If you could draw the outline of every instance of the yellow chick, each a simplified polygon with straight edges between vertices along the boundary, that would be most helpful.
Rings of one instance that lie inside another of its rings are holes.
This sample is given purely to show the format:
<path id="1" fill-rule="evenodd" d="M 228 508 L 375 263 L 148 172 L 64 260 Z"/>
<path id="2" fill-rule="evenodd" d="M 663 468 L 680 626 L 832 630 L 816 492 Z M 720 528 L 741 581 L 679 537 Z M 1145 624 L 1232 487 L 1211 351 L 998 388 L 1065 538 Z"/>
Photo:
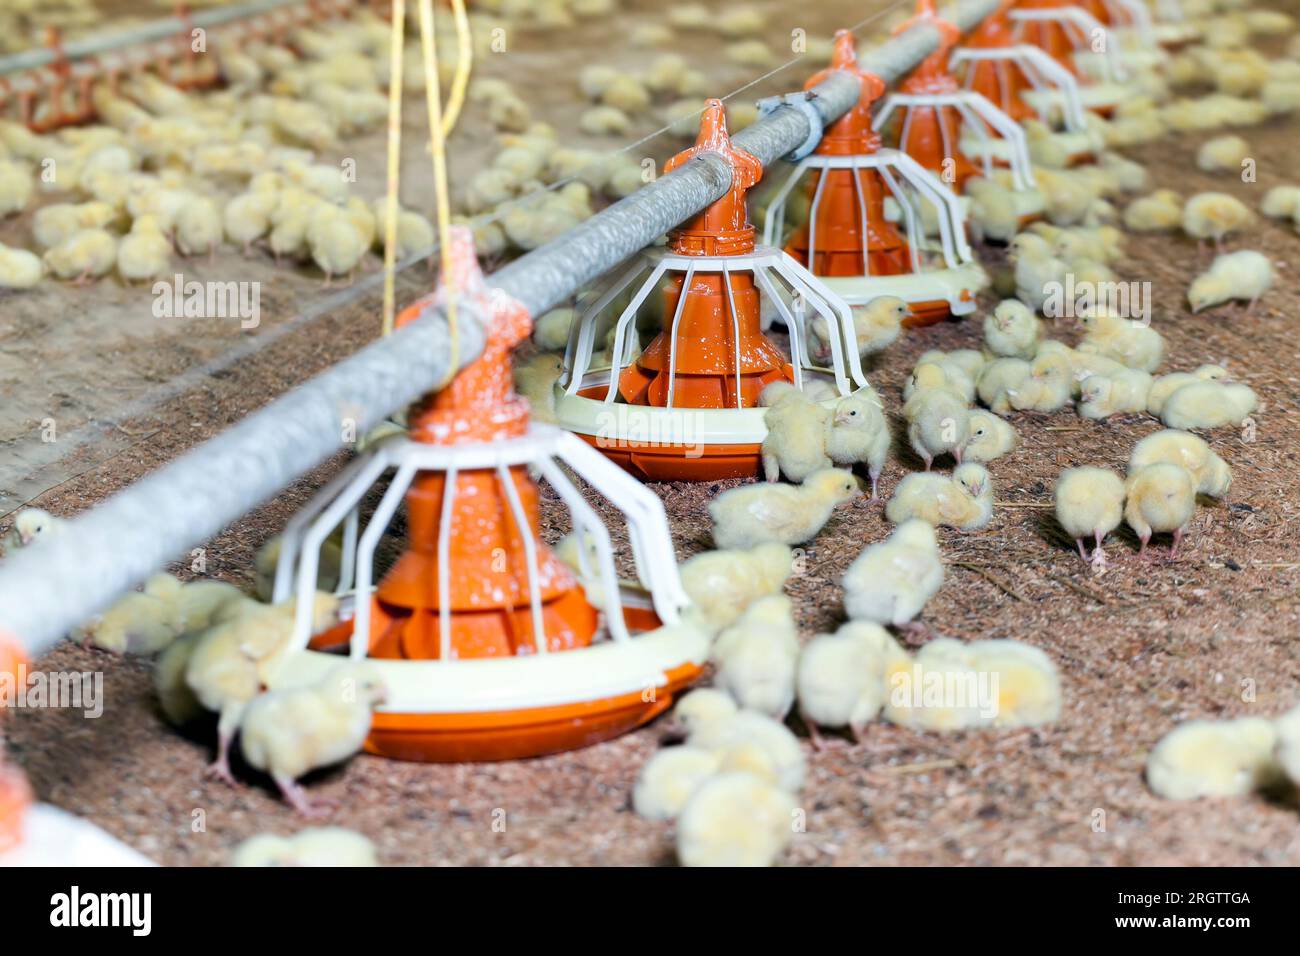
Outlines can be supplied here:
<path id="1" fill-rule="evenodd" d="M 211 261 L 224 236 L 224 220 L 220 209 L 215 201 L 206 197 L 195 197 L 182 206 L 176 217 L 175 230 L 177 248 L 183 255 L 190 256 L 206 253 Z"/>
<path id="2" fill-rule="evenodd" d="M 793 704 L 799 644 L 790 599 L 784 595 L 770 595 L 757 600 L 746 609 L 733 625 L 719 634 L 712 648 L 711 657 L 716 669 L 715 680 L 719 688 L 727 691 L 743 708 L 783 719 Z"/>
<path id="3" fill-rule="evenodd" d="M 532 420 L 542 422 L 555 422 L 555 401 L 554 386 L 562 370 L 563 356 L 553 352 L 544 352 L 536 355 L 525 362 L 515 362 L 513 373 L 515 391 L 529 402 Z"/>
<path id="4" fill-rule="evenodd" d="M 965 183 L 965 194 L 969 199 L 967 214 L 974 238 L 981 241 L 1007 242 L 1014 237 L 1020 225 L 1015 196 L 1012 191 L 998 182 L 980 177 L 972 177 Z"/>
<path id="5" fill-rule="evenodd" d="M 21 212 L 28 204 L 34 191 L 34 181 L 27 163 L 8 159 L 0 153 L 0 219 Z"/>
<path id="6" fill-rule="evenodd" d="M 1095 467 L 1077 467 L 1064 470 L 1057 480 L 1054 491 L 1055 512 L 1058 521 L 1067 534 L 1075 540 L 1081 558 L 1099 570 L 1105 568 L 1106 556 L 1103 547 L 1104 538 L 1122 522 L 1125 493 L 1124 481 L 1108 469 Z M 1088 536 L 1094 538 L 1095 548 L 1090 558 L 1083 543 Z"/>
<path id="7" fill-rule="evenodd" d="M 1037 311 L 1042 309 L 1054 286 L 1062 284 L 1069 266 L 1052 252 L 1051 245 L 1043 237 L 1030 233 L 1021 233 L 1013 238 L 1008 245 L 1008 260 L 1013 265 L 1016 297 Z"/>
<path id="8" fill-rule="evenodd" d="M 759 68 L 769 68 L 777 63 L 776 57 L 767 44 L 760 40 L 752 39 L 728 44 L 722 50 L 723 54 L 727 60 L 741 66 Z"/>
<path id="9" fill-rule="evenodd" d="M 1207 364 L 1201 366 L 1189 373 L 1172 373 L 1156 378 L 1153 382 L 1148 396 L 1147 411 L 1158 417 L 1161 415 L 1165 402 L 1175 391 L 1185 385 L 1200 381 L 1225 381 L 1229 377 L 1226 369 L 1219 365 Z"/>
<path id="10" fill-rule="evenodd" d="M 397 218 L 396 241 L 397 246 L 396 253 L 398 261 L 417 255 L 429 255 L 432 264 L 432 253 L 436 243 L 435 229 L 429 219 L 419 213 L 399 207 Z M 386 201 L 381 198 L 374 201 L 373 212 L 376 222 L 375 249 L 382 252 L 388 220 Z"/>
<path id="11" fill-rule="evenodd" d="M 983 321 L 984 344 L 993 356 L 1028 359 L 1033 358 L 1043 337 L 1042 325 L 1037 316 L 1021 300 L 1009 299 L 1001 302 Z"/>
<path id="12" fill-rule="evenodd" d="M 905 403 L 923 389 L 945 389 L 967 403 L 973 401 L 976 393 L 975 382 L 967 372 L 964 362 L 949 359 L 947 353 L 931 350 L 919 361 L 904 384 L 903 396 Z M 906 407 L 903 414 L 908 417 Z"/>
<path id="13" fill-rule="evenodd" d="M 1124 210 L 1123 221 L 1125 228 L 1134 232 L 1150 232 L 1169 231 L 1179 228 L 1182 222 L 1182 207 L 1181 198 L 1175 191 L 1168 189 L 1159 189 L 1149 195 L 1132 200 Z"/>
<path id="14" fill-rule="evenodd" d="M 1279 718 L 1275 723 L 1277 742 L 1275 758 L 1281 769 L 1293 784 L 1300 785 L 1300 706 L 1297 706 Z"/>
<path id="15" fill-rule="evenodd" d="M 782 390 L 765 414 L 766 435 L 760 445 L 766 481 L 775 482 L 783 475 L 791 481 L 800 482 L 815 472 L 829 468 L 833 464 L 826 451 L 826 442 L 831 428 L 832 412 L 810 400 L 797 389 Z"/>
<path id="16" fill-rule="evenodd" d="M 369 242 L 363 232 L 341 208 L 325 204 L 316 209 L 308 223 L 307 240 L 312 259 L 325 275 L 325 287 L 329 287 L 334 276 L 347 275 L 350 284 L 356 270 L 369 246 Z"/>
<path id="17" fill-rule="evenodd" d="M 967 531 L 982 529 L 991 520 L 993 508 L 993 491 L 991 479 L 986 469 L 981 464 L 965 463 L 956 468 L 951 477 L 935 473 L 912 473 L 900 482 L 886 507 L 886 518 L 897 525 L 911 518 L 919 518 L 935 526 L 944 525 Z"/>
<path id="18" fill-rule="evenodd" d="M 1169 557 L 1174 558 L 1186 526 L 1195 510 L 1196 489 L 1190 474 L 1183 467 L 1166 463 L 1158 463 L 1141 468 L 1128 476 L 1125 486 L 1126 499 L 1124 513 L 1125 520 L 1138 536 L 1141 543 L 1139 557 L 1145 557 L 1148 543 L 1154 533 L 1171 532 L 1173 538 Z"/>
<path id="19" fill-rule="evenodd" d="M 947 388 L 925 388 L 916 392 L 905 404 L 904 415 L 908 423 L 907 435 L 910 446 L 924 462 L 926 471 L 931 469 L 934 459 L 945 454 L 951 454 L 959 464 L 969 436 L 969 410 L 965 401 Z"/>
<path id="20" fill-rule="evenodd" d="M 183 628 L 182 611 L 175 599 L 181 588 L 180 582 L 170 575 L 160 574 L 148 579 L 141 592 L 132 592 L 73 632 L 72 637 L 87 647 L 93 646 L 120 655 L 150 655 L 158 653 L 178 637 Z"/>
<path id="21" fill-rule="evenodd" d="M 1185 385 L 1175 390 L 1166 401 L 1161 414 L 1161 420 L 1168 427 L 1183 430 L 1216 428 L 1230 425 L 1238 428 L 1258 407 L 1258 397 L 1250 387 L 1240 383 L 1229 383 L 1214 381 L 1203 381 Z"/>
<path id="22" fill-rule="evenodd" d="M 337 588 L 341 571 L 342 558 L 343 529 L 341 525 L 329 535 L 321 546 L 318 562 L 316 589 L 330 594 Z M 276 572 L 283 540 L 278 535 L 266 541 L 255 556 L 254 565 L 255 579 L 254 592 L 261 601 L 270 601 L 273 593 Z"/>
<path id="23" fill-rule="evenodd" d="M 739 708 L 729 693 L 710 687 L 704 687 L 693 690 L 680 698 L 671 713 L 666 727 L 672 735 L 685 738 L 711 724 L 728 720 L 739 713 Z"/>
<path id="24" fill-rule="evenodd" d="M 873 392 L 860 392 L 839 399 L 831 416 L 830 427 L 825 439 L 826 453 L 834 464 L 851 469 L 859 463 L 867 464 L 871 487 L 871 503 L 878 500 L 878 482 L 888 455 L 892 439 L 880 403 Z"/>
<path id="25" fill-rule="evenodd" d="M 977 394 L 981 402 L 996 414 L 1005 414 L 1011 409 L 1009 393 L 1024 383 L 1033 372 L 1030 363 L 1021 359 L 1011 358 L 1000 358 L 989 362 L 981 372 L 977 385 Z"/>
<path id="26" fill-rule="evenodd" d="M 118 215 L 110 204 L 100 202 L 88 202 L 77 205 L 61 203 L 52 204 L 42 208 L 35 213 L 32 223 L 33 238 L 40 247 L 51 250 L 84 229 L 101 229 L 114 222 Z"/>
<path id="27" fill-rule="evenodd" d="M 184 634 L 166 646 L 155 661 L 153 675 L 154 692 L 164 716 L 173 726 L 183 726 L 203 715 L 203 706 L 184 678 L 193 652 L 204 635 L 200 630 Z"/>
<path id="28" fill-rule="evenodd" d="M 799 741 L 783 722 L 753 711 L 740 710 L 729 716 L 721 716 L 702 722 L 687 738 L 687 745 L 718 753 L 722 759 L 722 769 L 744 769 L 790 793 L 796 793 L 802 788 L 806 772 L 806 761 Z"/>
<path id="29" fill-rule="evenodd" d="M 52 274 L 62 279 L 72 279 L 74 284 L 81 285 L 93 278 L 98 278 L 108 273 L 117 262 L 117 242 L 111 234 L 102 229 L 82 229 L 45 252 L 44 262 Z"/>
<path id="30" fill-rule="evenodd" d="M 1267 217 L 1277 219 L 1292 219 L 1300 206 L 1300 186 L 1285 184 L 1271 188 L 1261 202 L 1261 212 Z"/>
<path id="31" fill-rule="evenodd" d="M 41 258 L 33 253 L 23 249 L 12 248 L 0 243 L 0 289 L 23 290 L 34 288 L 44 276 L 45 268 Z"/>
<path id="32" fill-rule="evenodd" d="M 1240 173 L 1244 162 L 1249 158 L 1251 151 L 1249 144 L 1241 137 L 1232 135 L 1213 138 L 1203 143 L 1198 151 L 1196 160 L 1198 168 L 1207 172 L 1220 172 L 1229 171 L 1235 173 Z"/>
<path id="33" fill-rule="evenodd" d="M 1006 389 L 1005 396 L 1010 407 L 1017 410 L 1050 413 L 1064 407 L 1071 400 L 1073 384 L 1068 363 L 1061 361 L 1042 362 L 1038 368 L 1031 366 L 1031 374 L 1013 387 Z"/>
<path id="34" fill-rule="evenodd" d="M 171 267 L 172 245 L 155 217 L 146 215 L 135 220 L 129 234 L 122 238 L 117 249 L 117 271 L 129 285 L 138 280 L 146 281 L 157 278 L 169 272 Z"/>
<path id="35" fill-rule="evenodd" d="M 849 502 L 862 492 L 852 473 L 839 469 L 826 469 L 811 474 L 800 486 L 763 484 L 737 487 L 719 494 L 708 506 L 715 543 L 719 548 L 749 548 L 765 542 L 777 542 L 792 546 L 811 540 L 827 522 L 836 507 Z"/>
<path id="36" fill-rule="evenodd" d="M 1183 207 L 1182 228 L 1187 235 L 1198 240 L 1198 244 L 1203 245 L 1205 240 L 1213 240 L 1217 249 L 1222 250 L 1222 243 L 1227 236 L 1241 231 L 1253 224 L 1256 218 L 1248 207 L 1230 195 L 1219 192 L 1204 192 L 1191 197 Z"/>
<path id="37" fill-rule="evenodd" d="M 235 197 L 226 205 L 223 214 L 223 224 L 226 237 L 231 241 L 241 246 L 245 256 L 249 255 L 253 244 L 267 234 L 271 228 L 271 217 L 278 201 L 278 194 L 270 189 L 248 191 Z"/>
<path id="38" fill-rule="evenodd" d="M 1235 299 L 1248 301 L 1246 314 L 1250 314 L 1259 298 L 1273 285 L 1274 269 L 1268 257 L 1258 252 L 1244 250 L 1217 256 L 1208 271 L 1194 279 L 1188 291 L 1188 300 L 1194 312 Z"/>
<path id="39" fill-rule="evenodd" d="M 316 817 L 330 813 L 327 805 L 311 803 L 297 779 L 312 770 L 336 764 L 359 752 L 371 728 L 372 710 L 386 699 L 386 687 L 372 664 L 365 662 L 348 662 L 333 669 L 316 685 L 271 691 L 251 701 L 240 724 L 241 751 L 250 765 L 269 773 L 287 802 L 304 817 Z"/>
<path id="40" fill-rule="evenodd" d="M 1117 414 L 1133 414 L 1145 412 L 1148 404 L 1152 378 L 1148 373 L 1135 369 L 1121 368 L 1109 375 L 1089 375 L 1081 381 L 1078 412 L 1082 417 L 1094 420 L 1101 420 Z"/>
<path id="41" fill-rule="evenodd" d="M 1166 799 L 1185 800 L 1207 797 L 1240 796 L 1276 782 L 1281 771 L 1273 756 L 1278 732 L 1270 721 L 1260 718 L 1240 718 L 1227 721 L 1192 720 L 1179 725 L 1163 737 L 1147 756 L 1146 779 L 1153 792 Z"/>
<path id="42" fill-rule="evenodd" d="M 1131 474 L 1151 464 L 1166 463 L 1182 466 L 1191 475 L 1197 492 L 1217 498 L 1224 498 L 1232 482 L 1232 472 L 1227 463 L 1210 448 L 1209 444 L 1199 437 L 1188 432 L 1172 429 L 1165 429 L 1147 436 L 1135 445 L 1130 455 L 1128 470 Z"/>
<path id="43" fill-rule="evenodd" d="M 196 633 L 210 627 L 224 607 L 236 603 L 250 602 L 249 596 L 233 585 L 217 580 L 197 580 L 182 583 L 170 597 L 178 609 L 178 620 L 182 631 L 186 633 Z"/>
<path id="44" fill-rule="evenodd" d="M 691 746 L 675 746 L 657 752 L 643 767 L 633 788 L 632 799 L 633 810 L 640 816 L 652 820 L 672 820 L 677 818 L 693 793 L 720 769 L 721 757 L 718 753 Z"/>
<path id="45" fill-rule="evenodd" d="M 901 333 L 902 322 L 913 314 L 908 304 L 896 296 L 877 296 L 863 305 L 851 307 L 855 338 L 860 356 L 864 356 L 883 350 L 896 341 Z M 816 315 L 809 324 L 809 350 L 813 358 L 821 362 L 828 362 L 832 357 L 830 326 L 822 315 Z"/>
<path id="46" fill-rule="evenodd" d="M 780 593 L 793 568 L 793 553 L 784 544 L 764 543 L 747 550 L 724 550 L 708 551 L 690 558 L 681 565 L 680 574 L 684 590 L 703 614 L 705 621 L 715 630 L 727 627 L 734 623 L 748 606 L 763 597 Z"/>
<path id="47" fill-rule="evenodd" d="M 845 610 L 850 618 L 893 627 L 907 627 L 921 612 L 941 586 L 944 578 L 944 569 L 933 525 L 924 520 L 910 519 L 900 523 L 889 538 L 865 548 L 845 570 L 842 580 Z"/>
<path id="48" fill-rule="evenodd" d="M 230 866 L 239 867 L 373 867 L 379 865 L 376 850 L 372 842 L 363 835 L 341 827 L 305 828 L 289 838 L 263 834 L 248 839 L 239 844 L 232 853 Z"/>
<path id="49" fill-rule="evenodd" d="M 1165 340 L 1155 329 L 1139 320 L 1122 319 L 1103 310 L 1096 310 L 1083 316 L 1079 320 L 1085 331 L 1084 337 L 1076 348 L 1077 352 L 1097 354 L 1121 363 L 1129 368 L 1136 369 L 1149 373 L 1154 371 L 1164 359 Z"/>
<path id="50" fill-rule="evenodd" d="M 65 519 L 59 518 L 42 509 L 32 507 L 23 509 L 16 514 L 12 527 L 5 539 L 6 548 L 10 550 L 28 546 L 43 538 L 53 537 L 62 533 L 67 523 Z"/>
<path id="51" fill-rule="evenodd" d="M 803 650 L 799 659 L 796 689 L 800 713 L 810 732 L 814 748 L 822 749 L 820 727 L 848 727 L 855 740 L 859 740 L 866 725 L 879 714 L 885 700 L 888 679 L 894 671 L 908 666 L 910 662 L 906 651 L 878 624 L 865 621 L 851 621 L 841 626 L 834 634 L 818 634 Z"/>
<path id="52" fill-rule="evenodd" d="M 730 772 L 711 777 L 698 787 L 684 807 L 677 824 L 677 853 L 683 866 L 768 866 L 773 864 L 790 841 L 793 831 L 794 798 L 788 793 L 747 772 Z"/>
<path id="53" fill-rule="evenodd" d="M 1015 429 L 1010 423 L 990 412 L 976 409 L 968 413 L 968 429 L 970 436 L 963 454 L 963 461 L 985 463 L 1006 455 L 1016 447 L 1018 437 Z"/>
<path id="54" fill-rule="evenodd" d="M 279 605 L 258 605 L 245 609 L 205 631 L 193 650 L 185 667 L 185 681 L 205 709 L 219 713 L 217 756 L 207 772 L 235 786 L 228 762 L 229 747 L 249 702 L 264 688 L 286 650 L 292 634 L 296 600 Z M 317 594 L 313 602 L 313 630 L 319 632 L 337 623 L 339 601 L 331 595 Z"/>
<path id="55" fill-rule="evenodd" d="M 973 383 L 977 381 L 987 363 L 987 359 L 984 353 L 977 349 L 959 349 L 948 351 L 933 349 L 922 354 L 916 365 L 930 363 L 955 367 Z"/>

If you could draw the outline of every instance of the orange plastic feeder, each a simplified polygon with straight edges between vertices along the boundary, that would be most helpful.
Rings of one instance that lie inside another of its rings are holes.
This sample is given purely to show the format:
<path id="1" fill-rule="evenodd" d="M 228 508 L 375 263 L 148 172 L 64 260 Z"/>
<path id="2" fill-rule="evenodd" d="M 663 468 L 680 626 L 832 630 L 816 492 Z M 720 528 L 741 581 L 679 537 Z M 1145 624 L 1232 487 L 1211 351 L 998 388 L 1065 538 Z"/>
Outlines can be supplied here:
<path id="1" fill-rule="evenodd" d="M 299 649 L 271 681 L 276 687 L 314 679 L 336 665 L 344 649 L 353 659 L 369 658 L 385 679 L 389 699 L 375 714 L 366 749 L 400 759 L 443 761 L 514 759 L 586 746 L 641 725 L 670 705 L 674 694 L 700 676 L 708 651 L 708 633 L 695 623 L 680 581 L 663 505 L 656 496 L 579 439 L 551 426 L 529 424 L 527 403 L 513 391 L 510 350 L 529 336 L 531 321 L 523 307 L 485 286 L 468 231 L 457 229 L 450 287 L 476 313 L 489 316 L 485 351 L 445 388 L 411 407 L 409 438 L 386 441 L 356 459 L 288 524 L 284 536 L 273 599 L 312 593 L 322 545 L 340 523 L 345 527 L 341 593 L 357 594 L 351 619 L 323 634 L 311 634 L 310 601 L 299 602 L 294 639 Z M 543 479 L 571 511 L 577 567 L 564 564 L 542 540 L 539 530 L 539 489 L 529 471 Z M 569 477 L 574 472 L 624 513 L 637 579 L 619 581 L 608 530 Z M 405 501 L 407 540 L 403 552 L 372 587 L 377 546 Z M 359 507 L 378 478 L 396 472 L 363 531 Z M 399 315 L 398 326 L 417 318 L 429 302 L 421 302 Z"/>
<path id="2" fill-rule="evenodd" d="M 759 246 L 747 215 L 746 194 L 764 172 L 757 158 L 731 145 L 722 101 L 710 100 L 695 145 L 670 160 L 669 171 L 705 152 L 723 158 L 732 169 L 731 188 L 722 198 L 669 235 L 667 249 L 649 251 L 597 289 L 573 327 L 556 393 L 556 420 L 642 480 L 708 480 L 758 476 L 765 429 L 759 395 L 768 383 L 784 379 L 799 387 L 815 377 L 832 382 L 840 395 L 865 387 L 848 307 L 794 258 L 771 246 Z M 655 293 L 662 294 L 664 326 L 638 354 L 637 310 Z M 807 353 L 806 321 L 824 322 L 831 340 L 830 367 L 819 364 Z M 765 305 L 790 331 L 789 356 L 763 331 Z M 606 315 L 606 308 L 648 274 L 617 317 Z M 608 360 L 595 354 L 597 331 L 607 335 Z"/>
<path id="3" fill-rule="evenodd" d="M 20 842 L 25 815 L 32 801 L 31 790 L 23 773 L 16 767 L 4 761 L 3 736 L 0 732 L 0 854 L 14 847 Z M 8 675 L 7 679 L 12 686 L 16 685 L 20 670 L 26 666 L 27 659 L 16 641 L 0 633 L 0 675 Z"/>
<path id="4" fill-rule="evenodd" d="M 1119 40 L 1088 9 L 1065 0 L 1022 0 L 1008 14 L 1017 41 L 1034 45 L 1042 49 L 1062 67 L 1079 78 L 1081 99 L 1084 107 L 1107 117 L 1129 93 L 1123 83 L 1128 74 L 1121 55 Z M 1098 65 L 1096 72 L 1080 70 L 1080 57 L 1093 57 Z M 1093 38 L 1104 34 L 1104 49 L 1099 54 L 1092 49 Z M 1099 78 L 1087 74 L 1099 72 Z M 1030 98 L 1031 105 L 1039 106 Z"/>
<path id="5" fill-rule="evenodd" d="M 965 86 L 989 99 L 1017 122 L 1038 116 L 1036 112 L 1020 95 L 1030 85 L 1024 74 L 1008 59 L 984 59 L 973 61 L 967 72 Z M 1007 13 L 1017 0 L 1002 0 L 998 10 L 987 18 L 967 37 L 962 47 L 972 50 L 1002 50 L 1016 45 Z"/>
<path id="6" fill-rule="evenodd" d="M 859 102 L 826 130 L 816 150 L 796 163 L 794 171 L 773 197 L 766 220 L 764 243 L 776 244 L 784 234 L 788 199 L 796 185 L 805 181 L 809 202 L 807 223 L 797 226 L 785 245 L 786 253 L 808 268 L 851 306 L 863 305 L 877 296 L 895 295 L 908 303 L 914 315 L 904 322 L 910 326 L 925 325 L 974 311 L 976 293 L 987 281 L 966 243 L 964 214 L 958 198 L 940 179 L 903 151 L 881 147 L 871 109 L 884 92 L 884 82 L 859 68 L 852 36 L 847 30 L 837 32 L 831 67 L 809 79 L 809 89 L 834 72 L 851 74 L 862 85 Z M 921 227 L 923 203 L 930 207 L 938 227 L 937 242 L 929 242 Z"/>

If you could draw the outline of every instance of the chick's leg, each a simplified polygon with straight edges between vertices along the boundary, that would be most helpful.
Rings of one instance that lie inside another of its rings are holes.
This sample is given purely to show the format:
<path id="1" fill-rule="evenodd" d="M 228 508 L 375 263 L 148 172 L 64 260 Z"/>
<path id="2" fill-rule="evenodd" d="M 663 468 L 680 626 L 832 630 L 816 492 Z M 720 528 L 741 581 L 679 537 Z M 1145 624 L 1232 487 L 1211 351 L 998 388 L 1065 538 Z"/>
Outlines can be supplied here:
<path id="1" fill-rule="evenodd" d="M 779 465 L 775 455 L 765 451 L 762 456 L 765 477 L 768 482 L 774 483 L 779 481 Z"/>
<path id="2" fill-rule="evenodd" d="M 241 719 L 244 707 L 241 703 L 228 705 L 222 709 L 218 724 L 218 749 L 216 758 L 205 770 L 205 776 L 219 779 L 236 789 L 240 784 L 234 777 L 229 764 L 230 746 Z"/>
<path id="3" fill-rule="evenodd" d="M 1100 574 L 1104 571 L 1107 565 L 1107 558 L 1102 546 L 1104 535 L 1100 530 L 1095 533 L 1095 546 L 1092 557 L 1091 563 L 1095 571 Z"/>
<path id="4" fill-rule="evenodd" d="M 809 738 L 814 750 L 819 752 L 825 749 L 826 745 L 825 741 L 816 722 L 801 710 L 800 715 L 801 719 L 809 731 Z"/>
<path id="5" fill-rule="evenodd" d="M 1086 563 L 1089 559 L 1089 558 L 1085 548 L 1084 543 L 1082 538 L 1075 538 L 1076 544 L 1080 556 Z"/>
<path id="6" fill-rule="evenodd" d="M 1177 555 L 1177 551 L 1185 529 L 1180 528 L 1173 531 L 1172 536 L 1172 543 L 1169 556 L 1171 560 L 1175 559 Z"/>
<path id="7" fill-rule="evenodd" d="M 286 801 L 303 817 L 311 819 L 320 819 L 330 816 L 335 808 L 334 804 L 327 801 L 320 801 L 314 802 L 309 799 L 304 788 L 291 778 L 280 775 L 273 775 L 273 779 Z"/>
<path id="8" fill-rule="evenodd" d="M 869 503 L 874 503 L 880 500 L 878 492 L 878 482 L 880 477 L 881 469 L 877 468 L 875 469 L 869 469 L 869 475 L 871 483 L 871 488 L 872 494 Z"/>

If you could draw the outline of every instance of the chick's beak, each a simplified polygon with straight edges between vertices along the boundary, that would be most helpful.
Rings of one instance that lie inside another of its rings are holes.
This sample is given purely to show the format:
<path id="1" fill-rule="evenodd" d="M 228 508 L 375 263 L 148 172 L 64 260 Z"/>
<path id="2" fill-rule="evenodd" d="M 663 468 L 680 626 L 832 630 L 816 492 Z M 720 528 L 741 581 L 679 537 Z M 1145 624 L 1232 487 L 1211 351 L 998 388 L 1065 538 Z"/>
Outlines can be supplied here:
<path id="1" fill-rule="evenodd" d="M 22 546 L 29 546 L 35 537 L 33 534 L 26 532 L 19 532 L 19 539 Z"/>

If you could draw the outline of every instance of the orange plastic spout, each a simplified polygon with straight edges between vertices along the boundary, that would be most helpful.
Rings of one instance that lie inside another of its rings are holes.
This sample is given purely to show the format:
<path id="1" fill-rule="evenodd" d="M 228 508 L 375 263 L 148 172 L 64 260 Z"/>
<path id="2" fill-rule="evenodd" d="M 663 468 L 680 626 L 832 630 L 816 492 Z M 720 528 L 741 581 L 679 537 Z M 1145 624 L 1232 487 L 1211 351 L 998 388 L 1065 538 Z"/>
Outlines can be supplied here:
<path id="1" fill-rule="evenodd" d="M 967 87 L 982 95 L 1018 122 L 1038 115 L 1022 98 L 1021 94 L 1029 85 L 1019 69 L 1006 60 L 977 60 L 969 63 L 970 79 Z M 1003 0 L 998 10 L 983 22 L 967 37 L 964 46 L 974 49 L 998 49 L 1016 44 L 1008 14 L 1017 0 Z"/>
<path id="2" fill-rule="evenodd" d="M 882 178 L 874 169 L 816 169 L 806 185 L 810 199 L 818 197 L 814 242 L 810 242 L 810 225 L 801 226 L 791 237 L 784 250 L 819 276 L 889 275 L 909 271 L 909 246 L 892 223 L 885 218 L 883 203 L 885 188 Z M 884 94 L 885 84 L 880 78 L 859 68 L 852 33 L 845 30 L 836 32 L 831 66 L 809 78 L 804 89 L 812 89 L 836 72 L 847 73 L 860 80 L 861 94 L 858 103 L 826 129 L 815 153 L 832 156 L 870 155 L 879 149 L 882 141 L 872 125 L 871 107 Z M 870 269 L 863 262 L 863 219 Z M 813 262 L 808 261 L 811 246 Z"/>

